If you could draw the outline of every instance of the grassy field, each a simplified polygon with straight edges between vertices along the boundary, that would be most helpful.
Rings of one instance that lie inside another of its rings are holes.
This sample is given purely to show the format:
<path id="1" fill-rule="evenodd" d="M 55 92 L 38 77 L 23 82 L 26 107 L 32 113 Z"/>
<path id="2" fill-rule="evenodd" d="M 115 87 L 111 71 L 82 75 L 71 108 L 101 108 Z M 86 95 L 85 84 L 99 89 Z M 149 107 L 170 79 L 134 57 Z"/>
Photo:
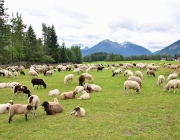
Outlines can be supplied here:
<path id="1" fill-rule="evenodd" d="M 57 97 L 64 109 L 63 113 L 47 116 L 44 110 L 39 106 L 37 110 L 37 116 L 34 120 L 31 114 L 28 114 L 28 121 L 25 121 L 24 115 L 15 115 L 12 119 L 11 125 L 8 122 L 8 113 L 0 115 L 0 140 L 29 140 L 33 139 L 38 140 L 42 139 L 47 140 L 51 139 L 54 140 L 68 140 L 75 139 L 79 140 L 83 139 L 92 140 L 106 140 L 110 139 L 115 140 L 115 139 L 122 140 L 180 140 L 180 94 L 174 94 L 172 89 L 170 92 L 164 92 L 162 88 L 158 88 L 156 84 L 158 75 L 163 74 L 167 78 L 170 73 L 175 71 L 170 69 L 161 67 L 158 71 L 155 71 L 156 77 L 149 77 L 145 74 L 146 70 L 142 70 L 144 77 L 141 93 L 132 94 L 130 89 L 129 94 L 125 94 L 123 87 L 123 83 L 128 78 L 123 76 L 123 74 L 118 77 L 112 77 L 112 71 L 103 69 L 102 72 L 94 70 L 90 72 L 94 79 L 94 83 L 102 87 L 102 92 L 90 93 L 91 98 L 87 100 L 70 99 L 68 100 L 60 100 L 58 95 Z M 53 89 L 59 89 L 61 93 L 67 91 L 72 91 L 78 84 L 78 75 L 74 73 L 75 78 L 73 83 L 69 83 L 68 85 L 64 85 L 63 80 L 65 75 L 72 73 L 73 70 L 64 72 L 55 72 L 53 77 L 46 77 L 41 73 L 39 77 L 45 81 L 47 85 L 47 89 L 32 89 L 31 80 L 28 75 L 28 69 L 25 70 L 26 76 L 19 76 L 18 79 L 10 78 L 0 77 L 0 82 L 9 82 L 16 81 L 28 87 L 32 93 L 39 96 L 41 103 L 44 101 L 52 101 L 54 97 L 48 97 L 48 92 Z M 16 103 L 27 104 L 27 95 L 26 99 L 18 98 L 19 97 L 12 98 L 12 89 L 6 88 L 4 89 L 0 89 L 0 103 L 4 103 L 11 99 Z M 81 118 L 69 115 L 76 105 L 83 107 L 86 111 L 86 116 Z M 170 61 L 166 62 L 154 61 L 157 66 L 160 63 L 164 63 L 178 64 L 179 62 Z M 138 69 L 136 68 L 132 68 L 130 70 L 134 72 Z M 143 63 L 150 63 L 153 61 L 143 61 Z M 106 62 L 98 62 L 104 64 Z M 77 98 L 82 94 L 78 94 Z M 138 60 L 133 62 L 138 63 Z M 126 63 L 124 62 L 116 62 L 119 63 Z"/>

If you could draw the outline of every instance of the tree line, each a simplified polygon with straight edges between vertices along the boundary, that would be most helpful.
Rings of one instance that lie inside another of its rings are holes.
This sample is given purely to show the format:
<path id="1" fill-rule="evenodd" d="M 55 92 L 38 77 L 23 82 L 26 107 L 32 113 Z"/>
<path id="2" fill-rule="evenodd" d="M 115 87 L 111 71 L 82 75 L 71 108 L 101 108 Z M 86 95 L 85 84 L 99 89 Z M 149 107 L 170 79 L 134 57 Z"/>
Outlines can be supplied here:
<path id="1" fill-rule="evenodd" d="M 7 13 L 8 8 L 4 8 L 4 1 L 0 0 L 0 55 L 0 60 L 1 64 L 7 64 L 16 62 L 20 62 L 24 61 L 29 62 L 50 63 L 64 63 L 68 62 L 75 63 L 82 63 L 82 56 L 81 51 L 79 46 L 71 46 L 71 48 L 66 48 L 64 40 L 60 46 L 59 44 L 54 25 L 50 26 L 49 26 L 44 23 L 42 23 L 42 38 L 37 38 L 37 37 L 34 30 L 32 26 L 30 25 L 27 27 L 23 22 L 23 20 L 21 14 L 17 13 L 14 15 L 12 12 L 12 17 L 13 18 L 9 19 L 9 15 Z"/>

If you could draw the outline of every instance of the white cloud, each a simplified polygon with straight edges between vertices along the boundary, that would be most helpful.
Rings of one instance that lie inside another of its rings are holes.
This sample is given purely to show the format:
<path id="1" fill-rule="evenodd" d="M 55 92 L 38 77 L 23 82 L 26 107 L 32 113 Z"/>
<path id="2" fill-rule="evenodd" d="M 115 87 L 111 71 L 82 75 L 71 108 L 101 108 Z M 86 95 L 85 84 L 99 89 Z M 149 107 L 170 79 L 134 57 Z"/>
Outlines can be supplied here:
<path id="1" fill-rule="evenodd" d="M 179 29 L 180 21 L 180 0 L 50 0 L 52 1 L 44 0 L 5 0 L 5 8 L 10 8 L 6 11 L 11 15 L 13 13 L 19 12 L 22 16 L 24 24 L 28 26 L 31 24 L 34 30 L 38 37 L 42 37 L 42 22 L 49 26 L 54 25 L 59 41 L 58 41 L 60 45 L 64 39 L 67 48 L 72 45 L 81 43 L 86 46 L 92 47 L 101 41 L 105 39 L 110 39 L 111 41 L 121 43 L 125 41 L 129 41 L 136 44 L 143 46 L 152 51 L 154 51 L 167 46 L 180 39 L 180 27 Z"/>

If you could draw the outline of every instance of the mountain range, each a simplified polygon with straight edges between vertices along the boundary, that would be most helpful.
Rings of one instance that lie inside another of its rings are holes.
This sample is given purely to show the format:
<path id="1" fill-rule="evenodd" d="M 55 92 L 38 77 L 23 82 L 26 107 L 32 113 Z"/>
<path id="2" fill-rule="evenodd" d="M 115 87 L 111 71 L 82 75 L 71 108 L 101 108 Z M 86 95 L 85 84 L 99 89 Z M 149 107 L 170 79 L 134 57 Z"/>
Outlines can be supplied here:
<path id="1" fill-rule="evenodd" d="M 104 52 L 108 53 L 119 54 L 125 57 L 132 56 L 144 55 L 161 54 L 169 54 L 173 56 L 176 54 L 180 54 L 180 40 L 179 40 L 168 46 L 163 48 L 164 49 L 159 50 L 155 52 L 152 52 L 144 47 L 127 41 L 122 43 L 113 42 L 108 39 L 106 39 L 102 41 L 90 48 L 86 47 L 88 46 L 83 46 L 82 44 L 78 44 L 78 46 L 80 46 L 82 54 L 83 57 L 87 55 L 89 55 L 98 52 Z"/>

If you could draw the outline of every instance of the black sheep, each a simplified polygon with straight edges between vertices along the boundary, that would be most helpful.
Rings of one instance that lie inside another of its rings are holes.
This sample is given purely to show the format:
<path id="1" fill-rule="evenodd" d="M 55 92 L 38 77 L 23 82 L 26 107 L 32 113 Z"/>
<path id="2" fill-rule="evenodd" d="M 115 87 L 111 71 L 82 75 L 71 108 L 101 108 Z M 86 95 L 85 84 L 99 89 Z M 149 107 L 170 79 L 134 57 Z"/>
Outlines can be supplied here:
<path id="1" fill-rule="evenodd" d="M 33 87 L 34 89 L 34 85 L 38 85 L 37 88 L 37 90 L 40 85 L 40 89 L 42 84 L 45 89 L 47 86 L 43 80 L 44 79 L 40 79 L 34 78 L 31 80 L 32 85 L 33 83 Z"/>

